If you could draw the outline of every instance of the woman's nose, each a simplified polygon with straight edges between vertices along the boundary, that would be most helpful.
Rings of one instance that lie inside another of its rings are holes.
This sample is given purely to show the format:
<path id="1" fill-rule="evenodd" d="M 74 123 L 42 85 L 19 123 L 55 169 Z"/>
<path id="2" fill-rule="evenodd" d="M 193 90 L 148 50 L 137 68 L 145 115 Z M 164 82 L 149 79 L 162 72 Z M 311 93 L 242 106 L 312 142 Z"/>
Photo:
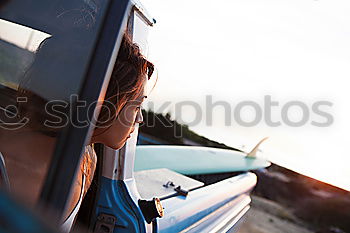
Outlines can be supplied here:
<path id="1" fill-rule="evenodd" d="M 139 111 L 137 113 L 136 119 L 136 123 L 140 123 L 139 124 L 143 122 L 143 118 L 142 111 L 140 108 Z"/>

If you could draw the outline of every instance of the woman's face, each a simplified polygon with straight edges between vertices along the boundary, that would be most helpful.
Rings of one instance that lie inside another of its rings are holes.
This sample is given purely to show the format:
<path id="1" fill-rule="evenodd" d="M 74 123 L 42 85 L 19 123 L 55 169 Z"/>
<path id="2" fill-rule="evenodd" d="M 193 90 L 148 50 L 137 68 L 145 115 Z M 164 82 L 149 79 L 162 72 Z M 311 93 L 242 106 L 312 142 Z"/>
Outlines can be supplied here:
<path id="1" fill-rule="evenodd" d="M 121 110 L 117 115 L 115 119 L 110 126 L 95 129 L 93 139 L 92 141 L 96 143 L 101 143 L 111 148 L 116 149 L 123 147 L 127 139 L 130 138 L 130 134 L 134 131 L 135 125 L 137 123 L 141 123 L 143 120 L 141 109 L 141 105 L 143 101 L 143 99 L 147 97 L 143 95 L 134 100 L 127 102 Z"/>

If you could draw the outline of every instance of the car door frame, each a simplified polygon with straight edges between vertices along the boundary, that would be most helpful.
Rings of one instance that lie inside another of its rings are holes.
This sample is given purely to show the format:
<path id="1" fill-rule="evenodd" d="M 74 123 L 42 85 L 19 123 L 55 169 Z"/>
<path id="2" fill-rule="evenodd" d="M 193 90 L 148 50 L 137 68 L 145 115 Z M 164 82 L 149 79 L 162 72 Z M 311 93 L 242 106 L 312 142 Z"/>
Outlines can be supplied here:
<path id="1" fill-rule="evenodd" d="M 95 111 L 90 111 L 87 107 L 81 112 L 82 120 L 93 119 L 88 127 L 79 128 L 70 125 L 64 129 L 57 142 L 52 162 L 49 169 L 40 197 L 40 204 L 54 211 L 59 220 L 65 210 L 71 191 L 76 172 L 79 168 L 79 164 L 84 148 L 92 134 L 94 122 L 98 115 L 101 104 L 100 100 L 104 98 L 122 38 L 123 31 L 126 27 L 128 16 L 133 4 L 127 0 L 120 0 L 118 1 L 110 1 L 107 11 L 104 18 L 104 23 L 100 31 L 99 38 L 96 43 L 91 62 L 78 95 L 81 101 L 85 101 L 87 105 L 92 107 Z M 73 117 L 78 114 L 76 110 L 72 112 Z"/>

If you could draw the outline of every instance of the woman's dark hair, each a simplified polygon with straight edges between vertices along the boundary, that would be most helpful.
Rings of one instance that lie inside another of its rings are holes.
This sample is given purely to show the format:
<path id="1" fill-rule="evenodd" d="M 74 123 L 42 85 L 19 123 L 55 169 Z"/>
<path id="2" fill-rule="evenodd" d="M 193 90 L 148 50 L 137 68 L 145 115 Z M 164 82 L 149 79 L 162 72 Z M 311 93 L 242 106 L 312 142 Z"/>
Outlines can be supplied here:
<path id="1" fill-rule="evenodd" d="M 104 127 L 109 126 L 126 103 L 131 100 L 134 100 L 141 95 L 144 87 L 144 78 L 150 78 L 154 70 L 154 65 L 146 59 L 141 53 L 141 51 L 138 45 L 132 42 L 129 35 L 125 34 L 120 45 L 119 52 L 116 60 L 108 87 L 98 120 L 96 124 L 97 127 Z"/>

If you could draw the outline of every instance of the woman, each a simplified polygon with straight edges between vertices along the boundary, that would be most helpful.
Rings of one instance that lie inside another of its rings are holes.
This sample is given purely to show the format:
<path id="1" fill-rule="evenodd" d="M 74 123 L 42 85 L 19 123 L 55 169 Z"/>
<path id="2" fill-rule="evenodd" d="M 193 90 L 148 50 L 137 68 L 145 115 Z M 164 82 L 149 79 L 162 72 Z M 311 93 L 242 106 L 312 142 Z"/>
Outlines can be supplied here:
<path id="1" fill-rule="evenodd" d="M 153 64 L 146 60 L 142 54 L 139 48 L 136 44 L 132 43 L 129 37 L 126 34 L 123 38 L 111 78 L 96 126 L 89 145 L 85 149 L 84 157 L 81 164 L 81 168 L 77 177 L 76 183 L 67 213 L 71 213 L 67 217 L 62 227 L 66 232 L 74 222 L 74 218 L 80 206 L 83 197 L 91 185 L 96 165 L 96 155 L 91 145 L 95 143 L 101 143 L 113 149 L 119 149 L 123 146 L 134 130 L 135 124 L 142 122 L 141 104 L 146 97 L 144 91 L 146 82 L 152 75 L 154 68 Z"/>

